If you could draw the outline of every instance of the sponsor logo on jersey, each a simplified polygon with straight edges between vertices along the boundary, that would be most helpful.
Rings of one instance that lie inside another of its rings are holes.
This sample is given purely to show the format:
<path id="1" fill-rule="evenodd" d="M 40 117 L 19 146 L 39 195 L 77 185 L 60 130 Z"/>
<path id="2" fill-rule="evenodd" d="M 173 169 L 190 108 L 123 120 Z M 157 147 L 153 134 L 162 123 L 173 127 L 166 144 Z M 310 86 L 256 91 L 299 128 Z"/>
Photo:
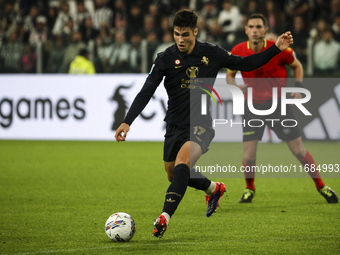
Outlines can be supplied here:
<path id="1" fill-rule="evenodd" d="M 190 66 L 192 67 L 188 67 L 186 71 L 187 76 L 190 78 L 196 78 L 199 72 L 199 70 L 197 66 Z"/>

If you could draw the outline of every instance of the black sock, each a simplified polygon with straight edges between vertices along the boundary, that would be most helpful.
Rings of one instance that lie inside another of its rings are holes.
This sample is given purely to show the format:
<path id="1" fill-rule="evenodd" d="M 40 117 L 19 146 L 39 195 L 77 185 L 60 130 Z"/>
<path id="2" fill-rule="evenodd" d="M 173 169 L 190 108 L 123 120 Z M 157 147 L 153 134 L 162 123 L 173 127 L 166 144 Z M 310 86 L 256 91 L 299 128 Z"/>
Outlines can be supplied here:
<path id="1" fill-rule="evenodd" d="M 211 183 L 211 181 L 206 177 L 194 168 L 192 168 L 190 172 L 190 178 L 188 184 L 189 187 L 192 187 L 199 190 L 203 190 L 203 191 L 208 189 Z"/>
<path id="2" fill-rule="evenodd" d="M 178 206 L 186 191 L 188 185 L 188 181 L 190 177 L 190 172 L 189 167 L 185 164 L 179 164 L 174 167 L 174 177 L 167 191 L 164 204 L 163 211 L 167 213 L 171 216 L 173 215 Z"/>

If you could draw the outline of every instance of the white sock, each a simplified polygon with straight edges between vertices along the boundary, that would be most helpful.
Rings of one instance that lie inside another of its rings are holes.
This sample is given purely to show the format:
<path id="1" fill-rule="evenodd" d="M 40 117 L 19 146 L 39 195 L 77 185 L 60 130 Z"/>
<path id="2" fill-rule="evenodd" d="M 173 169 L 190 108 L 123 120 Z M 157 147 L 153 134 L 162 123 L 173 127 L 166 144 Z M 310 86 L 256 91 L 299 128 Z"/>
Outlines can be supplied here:
<path id="1" fill-rule="evenodd" d="M 216 183 L 212 181 L 211 182 L 211 183 L 207 190 L 205 190 L 205 193 L 209 196 L 211 196 L 215 190 L 216 188 Z"/>
<path id="2" fill-rule="evenodd" d="M 162 215 L 166 218 L 167 222 L 167 225 L 169 223 L 170 219 L 170 215 L 168 213 L 164 212 L 160 215 Z"/>

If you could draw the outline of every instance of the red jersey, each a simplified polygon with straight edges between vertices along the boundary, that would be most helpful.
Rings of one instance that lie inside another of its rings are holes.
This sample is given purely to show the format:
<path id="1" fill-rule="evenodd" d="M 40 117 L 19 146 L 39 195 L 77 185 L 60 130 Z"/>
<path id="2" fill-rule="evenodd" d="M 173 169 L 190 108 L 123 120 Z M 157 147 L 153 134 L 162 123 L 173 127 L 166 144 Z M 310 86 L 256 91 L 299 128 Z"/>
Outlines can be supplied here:
<path id="1" fill-rule="evenodd" d="M 278 90 L 278 97 L 281 97 L 281 87 L 286 87 L 287 79 L 287 73 L 285 65 L 292 64 L 295 60 L 295 56 L 294 52 L 291 48 L 287 48 L 287 49 L 273 57 L 270 61 L 261 67 L 257 69 L 248 72 L 244 71 L 241 72 L 244 81 L 249 87 L 253 87 L 253 103 L 263 103 L 272 100 L 272 88 L 277 86 Z M 231 52 L 232 54 L 241 56 L 245 57 L 256 53 L 250 49 L 249 41 L 248 41 L 235 45 Z M 264 40 L 264 46 L 261 51 L 263 51 L 274 44 L 274 41 L 270 41 Z M 267 78 L 260 81 L 258 79 L 252 79 L 255 78 Z M 247 94 L 245 92 L 245 98 L 247 98 Z"/>

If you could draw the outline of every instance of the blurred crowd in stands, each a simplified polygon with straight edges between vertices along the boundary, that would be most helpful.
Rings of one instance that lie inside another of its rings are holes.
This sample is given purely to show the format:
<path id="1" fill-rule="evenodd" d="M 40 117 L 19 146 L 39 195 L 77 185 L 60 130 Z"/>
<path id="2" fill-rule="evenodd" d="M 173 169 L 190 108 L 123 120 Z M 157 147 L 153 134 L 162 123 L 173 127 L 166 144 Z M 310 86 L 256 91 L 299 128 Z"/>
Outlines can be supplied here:
<path id="1" fill-rule="evenodd" d="M 0 0 L 0 73 L 67 73 L 71 63 L 83 48 L 89 52 L 89 59 L 93 62 L 97 73 L 133 73 L 148 72 L 157 54 L 174 43 L 172 33 L 172 18 L 177 11 L 183 9 L 193 9 L 199 16 L 198 25 L 199 31 L 197 40 L 214 42 L 230 51 L 235 44 L 247 40 L 244 30 L 246 17 L 253 13 L 262 13 L 268 19 L 270 39 L 290 29 L 295 39 L 292 47 L 302 64 L 306 67 L 308 55 L 312 53 L 313 74 L 318 75 L 339 76 L 340 42 L 340 0 L 173 0 L 70 0 L 66 1 L 52 0 Z M 308 47 L 308 39 L 311 43 Z"/>

